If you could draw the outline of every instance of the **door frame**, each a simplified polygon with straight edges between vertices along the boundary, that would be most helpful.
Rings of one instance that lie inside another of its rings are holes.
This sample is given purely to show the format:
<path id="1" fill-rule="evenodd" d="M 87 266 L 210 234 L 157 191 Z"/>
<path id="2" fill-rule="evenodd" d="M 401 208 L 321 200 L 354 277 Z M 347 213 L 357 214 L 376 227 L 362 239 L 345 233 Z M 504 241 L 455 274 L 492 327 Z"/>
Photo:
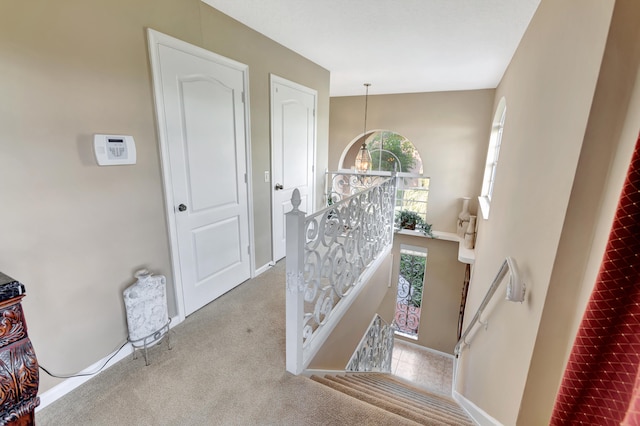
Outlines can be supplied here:
<path id="1" fill-rule="evenodd" d="M 255 260 L 252 173 L 251 166 L 251 150 L 248 66 L 215 53 L 167 35 L 147 27 L 147 35 L 152 78 L 152 90 L 155 108 L 155 114 L 160 152 L 160 160 L 168 235 L 175 301 L 178 319 L 178 323 L 183 321 L 186 316 L 184 301 L 182 276 L 179 259 L 180 255 L 178 247 L 177 228 L 175 214 L 175 203 L 172 191 L 172 178 L 169 158 L 169 149 L 164 112 L 164 102 L 162 97 L 156 94 L 162 92 L 162 84 L 160 72 L 160 65 L 159 46 L 161 45 L 185 52 L 205 59 L 214 61 L 242 72 L 244 89 L 245 137 L 248 223 L 249 227 L 249 244 L 250 278 L 255 277 Z"/>
<path id="2" fill-rule="evenodd" d="M 275 219 L 274 214 L 274 195 L 275 191 L 273 178 L 275 169 L 274 164 L 274 150 L 273 143 L 274 139 L 273 130 L 273 113 L 274 103 L 273 90 L 276 83 L 288 86 L 294 89 L 310 94 L 314 96 L 314 110 L 313 135 L 314 133 L 312 152 L 312 170 L 313 179 L 311 183 L 312 187 L 309 193 L 311 207 L 312 205 L 315 210 L 315 199 L 316 191 L 315 184 L 317 176 L 316 164 L 317 158 L 317 115 L 318 91 L 298 83 L 291 81 L 270 72 L 269 94 L 270 94 L 270 134 L 271 172 L 269 181 L 270 189 L 271 211 L 271 264 L 275 265 L 275 238 L 274 223 Z M 313 212 L 305 212 L 309 214 Z"/>

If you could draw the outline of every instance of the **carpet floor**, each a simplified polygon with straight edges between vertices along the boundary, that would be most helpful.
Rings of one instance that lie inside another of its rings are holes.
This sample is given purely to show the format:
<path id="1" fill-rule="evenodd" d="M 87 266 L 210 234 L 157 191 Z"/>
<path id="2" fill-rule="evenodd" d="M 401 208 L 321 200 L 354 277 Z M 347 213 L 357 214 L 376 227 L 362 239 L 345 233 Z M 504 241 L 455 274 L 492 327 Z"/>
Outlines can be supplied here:
<path id="1" fill-rule="evenodd" d="M 104 425 L 377 425 L 411 425 L 416 423 L 332 390 L 305 377 L 288 374 L 285 369 L 285 264 L 280 261 L 275 267 L 239 286 L 188 317 L 173 329 L 171 337 L 173 348 L 170 352 L 165 344 L 156 345 L 149 352 L 150 365 L 146 367 L 142 355 L 135 359 L 128 357 L 36 413 L 37 426 Z"/>

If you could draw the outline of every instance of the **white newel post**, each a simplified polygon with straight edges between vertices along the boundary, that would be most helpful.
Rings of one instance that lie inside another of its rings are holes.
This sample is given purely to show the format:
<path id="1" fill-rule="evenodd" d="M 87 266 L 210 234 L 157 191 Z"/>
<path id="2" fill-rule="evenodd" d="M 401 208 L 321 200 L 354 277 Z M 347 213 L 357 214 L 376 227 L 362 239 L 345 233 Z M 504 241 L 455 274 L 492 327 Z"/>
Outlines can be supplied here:
<path id="1" fill-rule="evenodd" d="M 304 235 L 304 228 L 306 213 L 298 209 L 301 203 L 300 193 L 298 189 L 294 189 L 291 200 L 293 208 L 290 212 L 286 213 L 286 284 L 287 288 L 286 295 L 286 370 L 297 375 L 303 371 L 303 326 L 304 306 L 303 293 L 300 289 L 303 285 L 304 251 L 305 240 Z"/>

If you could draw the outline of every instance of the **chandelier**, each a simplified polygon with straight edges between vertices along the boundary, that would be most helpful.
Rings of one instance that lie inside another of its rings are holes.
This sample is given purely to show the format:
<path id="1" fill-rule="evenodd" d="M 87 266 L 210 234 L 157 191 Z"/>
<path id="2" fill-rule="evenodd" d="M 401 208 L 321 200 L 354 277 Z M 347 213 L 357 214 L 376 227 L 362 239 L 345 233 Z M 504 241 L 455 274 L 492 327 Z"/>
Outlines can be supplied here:
<path id="1" fill-rule="evenodd" d="M 356 157 L 355 162 L 355 168 L 358 173 L 364 173 L 368 172 L 371 168 L 372 161 L 371 156 L 366 146 L 366 124 L 367 118 L 368 96 L 368 92 L 370 83 L 365 83 L 364 86 L 366 87 L 365 100 L 364 120 L 363 141 L 362 145 Z"/>

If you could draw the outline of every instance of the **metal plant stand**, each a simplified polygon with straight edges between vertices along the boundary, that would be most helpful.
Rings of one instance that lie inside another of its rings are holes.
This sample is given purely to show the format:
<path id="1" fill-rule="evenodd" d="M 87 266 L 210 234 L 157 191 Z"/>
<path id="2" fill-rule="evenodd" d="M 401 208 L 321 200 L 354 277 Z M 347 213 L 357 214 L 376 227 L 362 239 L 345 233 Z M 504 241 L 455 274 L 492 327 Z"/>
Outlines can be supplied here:
<path id="1" fill-rule="evenodd" d="M 138 350 L 142 350 L 144 357 L 146 366 L 150 365 L 148 357 L 148 348 L 166 338 L 168 350 L 172 349 L 169 326 L 171 321 L 170 317 L 165 325 L 156 331 L 146 336 L 136 340 L 132 340 L 128 336 L 128 340 L 132 345 L 134 350 L 133 355 L 133 359 L 137 359 L 138 354 Z"/>

